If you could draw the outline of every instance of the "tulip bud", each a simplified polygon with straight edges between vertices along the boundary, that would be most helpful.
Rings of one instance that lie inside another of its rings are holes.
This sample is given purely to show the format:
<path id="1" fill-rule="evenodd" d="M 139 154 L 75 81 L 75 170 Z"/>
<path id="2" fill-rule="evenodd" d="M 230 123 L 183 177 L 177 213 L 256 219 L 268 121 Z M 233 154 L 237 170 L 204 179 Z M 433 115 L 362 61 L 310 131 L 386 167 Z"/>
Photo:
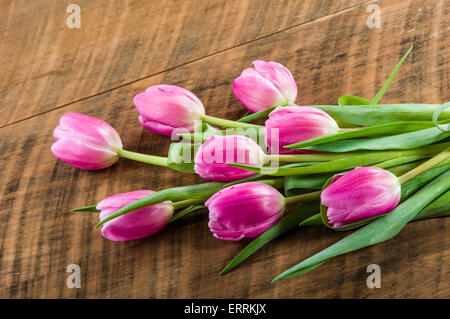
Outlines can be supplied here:
<path id="1" fill-rule="evenodd" d="M 251 176 L 254 172 L 230 166 L 226 163 L 233 163 L 257 166 L 262 166 L 264 159 L 264 152 L 256 142 L 246 136 L 236 135 L 228 135 L 224 136 L 212 135 L 199 148 L 194 159 L 195 164 L 194 169 L 196 173 L 206 180 L 211 180 L 225 182 L 233 181 Z"/>
<path id="2" fill-rule="evenodd" d="M 238 100 L 251 112 L 257 112 L 274 106 L 289 105 L 294 104 L 297 97 L 297 85 L 292 75 L 288 69 L 279 63 L 257 60 L 253 62 L 254 68 L 246 68 L 239 77 L 234 80 L 232 89 Z"/>
<path id="3" fill-rule="evenodd" d="M 102 229 L 102 233 L 103 237 L 112 241 L 121 241 L 134 240 L 150 236 L 158 232 L 164 228 L 172 217 L 174 209 L 169 201 L 156 204 L 135 210 L 104 223 Z M 98 203 L 96 208 L 101 211 L 99 216 L 101 221 L 121 208 L 155 192 L 148 190 L 140 190 L 131 192 L 114 195 L 106 198 Z"/>
<path id="4" fill-rule="evenodd" d="M 382 214 L 387 213 L 394 209 L 399 203 L 401 195 L 401 186 L 396 176 L 387 170 L 375 167 L 358 167 L 342 175 L 336 175 L 333 182 L 322 192 L 321 197 L 322 205 L 327 207 L 327 215 L 330 225 L 336 228 L 364 219 Z"/>
<path id="5" fill-rule="evenodd" d="M 287 106 L 278 108 L 271 112 L 268 119 L 265 123 L 265 140 L 266 144 L 272 152 L 278 150 L 272 150 L 273 139 L 278 137 L 279 154 L 310 153 L 315 151 L 290 149 L 282 148 L 284 146 L 315 138 L 326 135 L 338 133 L 339 128 L 335 120 L 325 112 L 319 109 L 313 107 L 297 106 Z"/>
<path id="6" fill-rule="evenodd" d="M 56 141 L 50 148 L 55 157 L 71 165 L 82 169 L 93 170 L 105 168 L 111 166 L 118 160 L 118 156 L 117 152 L 122 149 L 122 142 L 116 130 L 107 123 L 99 119 L 79 113 L 70 113 L 61 117 L 60 124 L 53 130 L 53 136 Z"/>
<path id="7" fill-rule="evenodd" d="M 209 210 L 209 221 L 208 225 L 214 237 L 225 240 L 236 241 L 246 238 L 254 238 L 259 235 L 278 222 L 281 218 L 285 208 L 283 195 L 278 192 L 275 188 L 266 184 L 255 182 L 248 182 L 230 186 L 221 190 L 208 199 L 205 205 Z"/>
<path id="8" fill-rule="evenodd" d="M 140 115 L 138 119 L 141 125 L 148 130 L 161 134 L 171 136 L 173 131 L 176 129 L 188 130 L 190 132 L 194 132 L 194 125 L 196 120 L 200 121 L 205 112 L 202 102 L 192 92 L 180 87 L 172 85 L 157 85 L 147 88 L 145 92 L 137 94 L 134 98 L 134 103 Z"/>

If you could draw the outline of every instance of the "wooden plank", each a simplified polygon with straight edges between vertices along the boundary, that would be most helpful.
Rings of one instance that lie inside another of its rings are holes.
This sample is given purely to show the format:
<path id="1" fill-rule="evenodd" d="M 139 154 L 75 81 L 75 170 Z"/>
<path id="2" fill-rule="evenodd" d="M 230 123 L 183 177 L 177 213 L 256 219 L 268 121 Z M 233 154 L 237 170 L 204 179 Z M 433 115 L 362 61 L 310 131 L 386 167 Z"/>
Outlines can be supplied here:
<path id="1" fill-rule="evenodd" d="M 339 13 L 209 57 L 47 113 L 0 129 L 0 251 L 0 297 L 63 297 L 67 298 L 84 297 L 167 297 L 302 298 L 306 297 L 351 298 L 450 297 L 449 219 L 428 220 L 408 225 L 399 236 L 388 242 L 334 259 L 308 275 L 271 285 L 270 281 L 276 274 L 335 242 L 346 234 L 319 228 L 309 228 L 293 231 L 263 249 L 237 269 L 221 278 L 216 275 L 247 242 L 231 243 L 211 238 L 205 214 L 192 215 L 170 226 L 156 236 L 135 242 L 113 243 L 103 239 L 93 227 L 98 218 L 95 214 L 70 212 L 71 208 L 94 203 L 108 195 L 144 188 L 155 189 L 201 182 L 199 178 L 124 160 L 109 169 L 96 172 L 80 171 L 54 159 L 50 151 L 51 133 L 61 115 L 76 111 L 99 117 L 111 123 L 119 132 L 127 149 L 164 156 L 170 139 L 146 131 L 139 127 L 132 101 L 133 95 L 150 85 L 161 83 L 172 83 L 193 90 L 203 101 L 209 114 L 234 118 L 245 113 L 231 92 L 231 81 L 255 58 L 278 61 L 288 66 L 297 80 L 300 90 L 298 104 L 334 104 L 340 95 L 350 93 L 371 98 L 408 47 L 414 43 L 414 51 L 404 65 L 383 101 L 396 102 L 440 103 L 449 99 L 448 84 L 448 55 L 450 43 L 446 29 L 449 18 L 448 1 L 378 1 L 382 10 L 382 28 L 369 30 L 366 25 L 367 12 L 365 6 Z M 366 266 L 373 263 L 380 264 L 382 273 L 382 289 L 366 288 Z M 66 284 L 68 264 L 81 265 L 82 289 L 67 289 Z"/>
<path id="2" fill-rule="evenodd" d="M 362 3 L 364 0 L 285 1 L 245 0 L 209 1 L 203 0 L 185 1 L 167 0 L 151 1 L 108 0 L 96 1 L 82 0 L 75 2 L 81 7 L 81 29 L 69 29 L 66 25 L 68 3 L 54 0 L 37 1 L 12 1 L 3 5 L 0 14 L 0 29 L 2 36 L 0 44 L 0 91 L 1 111 L 0 126 L 17 121 L 120 86 L 186 63 L 280 31 Z"/>

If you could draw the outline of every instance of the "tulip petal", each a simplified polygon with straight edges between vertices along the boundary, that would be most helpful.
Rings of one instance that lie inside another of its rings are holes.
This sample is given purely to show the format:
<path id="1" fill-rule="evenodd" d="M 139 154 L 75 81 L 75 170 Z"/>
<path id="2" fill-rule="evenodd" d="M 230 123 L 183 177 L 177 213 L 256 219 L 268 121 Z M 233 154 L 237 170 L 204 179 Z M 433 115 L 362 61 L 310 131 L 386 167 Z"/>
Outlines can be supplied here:
<path id="1" fill-rule="evenodd" d="M 305 150 L 297 150 L 287 149 L 283 147 L 298 142 L 315 138 L 326 135 L 334 134 L 338 133 L 339 127 L 332 117 L 319 109 L 313 107 L 295 106 L 288 106 L 278 108 L 271 112 L 268 119 L 265 124 L 265 141 L 270 150 L 276 141 L 279 147 L 279 154 L 311 153 L 315 151 Z"/>
<path id="2" fill-rule="evenodd" d="M 60 125 L 55 128 L 53 135 L 56 140 L 63 138 L 76 138 L 89 144 L 101 146 L 107 145 L 112 149 L 122 149 L 122 144 L 120 138 L 116 130 L 103 120 L 83 114 L 77 113 L 70 113 L 61 117 L 60 121 Z"/>
<path id="3" fill-rule="evenodd" d="M 254 60 L 253 64 L 255 68 L 262 76 L 270 81 L 278 90 L 278 91 L 283 93 L 285 100 L 287 104 L 294 104 L 297 97 L 297 86 L 294 78 L 290 71 L 285 67 L 281 64 L 276 62 L 270 62 L 259 60 Z"/>
<path id="4" fill-rule="evenodd" d="M 199 148 L 194 158 L 195 165 L 194 169 L 198 175 L 207 180 L 212 180 L 226 182 L 248 177 L 255 173 L 243 169 L 230 166 L 226 163 L 237 163 L 258 166 L 262 165 L 264 154 L 262 150 L 257 143 L 245 136 L 235 135 L 219 136 L 213 135 L 204 142 Z"/>
<path id="5" fill-rule="evenodd" d="M 147 88 L 145 92 L 137 94 L 134 98 L 134 103 L 140 115 L 140 121 L 143 126 L 148 129 L 166 135 L 171 135 L 173 130 L 177 128 L 184 128 L 191 132 L 194 130 L 194 122 L 201 119 L 201 115 L 205 114 L 203 105 L 199 99 L 191 92 L 183 88 L 171 85 L 158 85 Z"/>
<path id="6" fill-rule="evenodd" d="M 254 182 L 249 182 L 230 186 L 214 194 L 205 204 L 209 210 L 209 227 L 215 237 L 220 239 L 237 241 L 245 237 L 250 238 L 256 237 L 276 223 L 282 217 L 284 210 L 284 197 L 277 190 L 270 186 L 262 183 Z"/>
<path id="7" fill-rule="evenodd" d="M 253 68 L 246 68 L 239 77 L 234 80 L 232 88 L 237 99 L 251 112 L 256 112 L 285 103 L 284 97 L 273 84 L 263 77 Z"/>
<path id="8" fill-rule="evenodd" d="M 106 148 L 102 148 L 97 146 L 84 143 L 76 139 L 70 138 L 61 138 L 51 146 L 51 150 L 55 157 L 75 167 L 88 170 L 93 170 L 106 168 L 114 164 L 118 159 L 118 154 Z"/>
<path id="9" fill-rule="evenodd" d="M 134 240 L 150 236 L 158 232 L 166 226 L 173 214 L 173 208 L 169 201 L 160 203 L 145 207 L 131 212 L 104 223 L 102 229 L 102 236 L 112 241 L 121 241 Z M 99 217 L 101 221 L 119 209 L 154 192 L 146 190 L 141 190 L 132 192 L 115 195 L 108 197 L 97 204 L 97 209 L 101 210 Z"/>

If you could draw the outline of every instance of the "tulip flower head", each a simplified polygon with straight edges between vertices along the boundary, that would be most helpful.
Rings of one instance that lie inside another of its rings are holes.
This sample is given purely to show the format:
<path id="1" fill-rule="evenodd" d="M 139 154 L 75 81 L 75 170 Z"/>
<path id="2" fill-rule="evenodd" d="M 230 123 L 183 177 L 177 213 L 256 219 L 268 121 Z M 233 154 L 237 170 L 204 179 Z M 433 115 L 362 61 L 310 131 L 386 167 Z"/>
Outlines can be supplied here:
<path id="1" fill-rule="evenodd" d="M 121 241 L 134 240 L 150 236 L 157 233 L 167 225 L 173 214 L 174 209 L 170 202 L 166 201 L 132 211 L 104 223 L 102 229 L 102 233 L 103 237 L 112 241 Z M 121 208 L 155 192 L 150 190 L 139 190 L 131 192 L 114 195 L 106 198 L 98 203 L 96 208 L 101 211 L 99 217 L 101 221 Z"/>
<path id="2" fill-rule="evenodd" d="M 238 135 L 228 135 L 224 136 L 212 135 L 201 145 L 196 153 L 194 160 L 195 164 L 194 168 L 196 173 L 206 180 L 211 180 L 225 182 L 233 181 L 251 176 L 254 172 L 230 166 L 226 163 L 234 163 L 258 166 L 262 166 L 264 159 L 264 153 L 260 146 L 254 141 L 246 136 Z"/>
<path id="3" fill-rule="evenodd" d="M 61 117 L 60 124 L 53 130 L 53 136 L 56 141 L 50 148 L 55 157 L 71 165 L 82 169 L 91 170 L 102 169 L 111 166 L 118 160 L 118 156 L 117 152 L 122 149 L 122 142 L 116 130 L 107 123 L 99 119 L 79 113 L 70 113 Z"/>
<path id="4" fill-rule="evenodd" d="M 180 133 L 185 133 L 187 129 L 190 133 L 194 131 L 195 121 L 200 121 L 205 112 L 202 102 L 192 92 L 180 87 L 172 85 L 156 85 L 148 88 L 142 93 L 137 94 L 134 98 L 134 103 L 139 113 L 139 123 L 145 128 L 151 131 L 161 134 L 171 136 L 174 130 L 180 129 Z"/>
<path id="5" fill-rule="evenodd" d="M 257 112 L 271 107 L 285 105 L 290 105 L 294 104 L 297 97 L 297 85 L 292 75 L 288 69 L 279 63 L 257 60 L 253 62 L 254 68 L 246 68 L 239 77 L 234 80 L 232 89 L 238 100 L 251 112 Z"/>
<path id="6" fill-rule="evenodd" d="M 401 186 L 396 176 L 387 170 L 375 167 L 358 167 L 342 175 L 336 175 L 333 181 L 321 194 L 321 201 L 323 205 L 327 207 L 327 216 L 330 224 L 335 228 L 350 224 L 363 219 L 387 213 L 394 209 L 399 203 L 401 195 Z"/>
<path id="7" fill-rule="evenodd" d="M 268 119 L 265 123 L 265 141 L 272 153 L 277 151 L 281 154 L 310 153 L 315 151 L 288 149 L 282 147 L 284 146 L 315 138 L 326 135 L 334 134 L 338 133 L 339 128 L 335 120 L 325 112 L 319 109 L 313 107 L 297 106 L 287 106 L 278 108 L 271 112 Z M 279 149 L 272 149 L 272 144 L 277 145 Z M 276 142 L 274 139 L 278 139 Z"/>
<path id="8" fill-rule="evenodd" d="M 285 208 L 283 195 L 271 186 L 262 183 L 254 182 L 248 182 L 230 186 L 221 190 L 208 199 L 205 205 L 209 210 L 209 221 L 208 225 L 214 237 L 224 240 L 237 241 L 246 238 L 255 238 L 280 220 L 283 214 Z"/>

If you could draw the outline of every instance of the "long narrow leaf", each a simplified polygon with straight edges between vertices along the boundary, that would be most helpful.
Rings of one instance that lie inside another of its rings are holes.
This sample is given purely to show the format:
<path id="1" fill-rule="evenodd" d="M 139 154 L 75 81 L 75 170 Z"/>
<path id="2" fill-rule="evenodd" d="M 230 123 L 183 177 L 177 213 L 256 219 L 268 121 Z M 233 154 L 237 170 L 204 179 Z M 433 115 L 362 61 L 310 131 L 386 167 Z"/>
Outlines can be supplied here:
<path id="1" fill-rule="evenodd" d="M 440 175 L 450 170 L 450 158 L 439 165 L 426 171 L 403 184 L 401 188 L 401 198 L 400 202 L 404 201 L 411 196 L 421 188 L 428 183 Z M 415 161 L 415 165 L 408 167 L 411 163 L 398 166 L 403 168 L 398 171 L 397 167 L 389 169 L 392 172 L 397 176 L 401 175 L 419 165 L 424 161 L 416 162 Z M 306 225 L 324 225 L 320 213 L 319 213 L 303 221 L 299 226 Z M 429 219 L 430 218 L 438 216 L 430 215 Z M 447 214 L 450 215 L 450 210 Z M 414 219 L 420 219 L 419 217 Z M 365 223 L 360 223 L 361 225 Z M 369 220 L 372 221 L 373 219 Z"/>
<path id="2" fill-rule="evenodd" d="M 400 68 L 402 64 L 407 57 L 409 55 L 413 48 L 413 46 L 410 46 L 410 47 L 400 61 L 396 66 L 389 76 L 387 80 L 383 86 L 371 101 L 369 104 L 377 104 L 384 94 L 395 76 L 397 72 Z"/>
<path id="3" fill-rule="evenodd" d="M 429 205 L 417 215 L 414 219 L 415 220 L 419 220 L 433 218 L 450 216 L 450 191 L 448 191 L 440 197 Z"/>
<path id="4" fill-rule="evenodd" d="M 369 100 L 363 98 L 358 96 L 348 95 L 342 95 L 338 100 L 338 104 L 342 106 L 343 105 L 369 105 L 371 104 Z"/>
<path id="5" fill-rule="evenodd" d="M 401 134 L 390 136 L 366 139 L 355 139 L 336 141 L 308 147 L 306 148 L 309 149 L 330 152 L 346 152 L 364 150 L 378 150 L 401 149 L 411 149 L 420 147 L 440 141 L 450 137 L 450 132 L 442 132 L 439 128 L 433 127 L 427 129 Z"/>
<path id="6" fill-rule="evenodd" d="M 400 122 L 384 124 L 348 131 L 340 132 L 335 134 L 323 136 L 293 144 L 285 146 L 283 148 L 295 149 L 299 149 L 311 146 L 327 143 L 355 138 L 370 137 L 375 137 L 385 135 L 390 135 L 411 132 L 434 127 L 433 122 L 417 121 L 412 121 L 410 122 Z"/>
<path id="7" fill-rule="evenodd" d="M 377 220 L 358 230 L 331 246 L 291 268 L 278 276 L 272 282 L 290 277 L 294 274 L 314 265 L 324 262 L 334 257 L 388 240 L 398 234 L 408 222 L 412 220 L 417 215 L 428 205 L 450 189 L 450 170 L 428 184 L 415 194 L 401 204 L 389 214 Z"/>
<path id="8" fill-rule="evenodd" d="M 224 183 L 214 182 L 178 187 L 162 190 L 151 194 L 126 206 L 123 207 L 99 222 L 96 226 L 97 227 L 110 220 L 137 209 L 165 201 L 179 201 L 189 199 L 204 198 L 212 195 L 221 189 Z"/>
<path id="9" fill-rule="evenodd" d="M 263 118 L 267 118 L 270 113 L 276 108 L 279 106 L 275 106 L 255 113 L 250 114 L 241 118 L 236 121 L 240 122 L 249 123 Z"/>
<path id="10" fill-rule="evenodd" d="M 298 208 L 284 217 L 276 224 L 257 237 L 249 244 L 237 255 L 231 261 L 218 275 L 222 275 L 230 271 L 236 267 L 242 262 L 262 247 L 274 239 L 291 229 L 297 226 L 299 222 L 313 215 L 319 208 L 319 202 L 317 201 Z"/>
<path id="11" fill-rule="evenodd" d="M 199 210 L 205 208 L 205 206 L 203 205 L 192 205 L 185 208 L 176 214 L 171 218 L 169 222 L 173 222 L 182 217 L 183 217 L 188 214 L 197 210 Z"/>
<path id="12" fill-rule="evenodd" d="M 412 221 L 417 221 L 427 219 L 435 218 L 446 217 L 450 216 L 450 191 L 447 191 L 446 193 L 434 201 L 420 212 L 419 214 L 414 217 Z M 304 226 L 323 225 L 323 223 L 320 212 L 310 217 L 299 223 L 299 226 Z"/>
<path id="13" fill-rule="evenodd" d="M 439 104 L 382 104 L 374 105 L 363 105 L 359 106 L 355 105 L 345 105 L 341 106 L 331 105 L 312 105 L 326 112 L 330 115 L 343 127 L 346 123 L 359 125 L 370 126 L 394 122 L 411 121 L 430 121 L 434 113 L 440 106 Z M 446 120 L 450 119 L 450 110 L 446 110 L 441 113 L 440 118 L 442 120 Z"/>
<path id="14" fill-rule="evenodd" d="M 228 165 L 267 175 L 276 176 L 301 175 L 320 173 L 335 172 L 342 171 L 360 166 L 367 166 L 383 162 L 389 160 L 406 156 L 424 156 L 435 155 L 450 146 L 450 142 L 446 143 L 440 143 L 417 149 L 398 151 L 384 151 L 360 153 L 357 155 L 352 155 L 350 152 L 347 157 L 320 164 L 304 167 L 282 168 L 256 167 L 254 166 L 241 164 L 227 163 Z"/>

